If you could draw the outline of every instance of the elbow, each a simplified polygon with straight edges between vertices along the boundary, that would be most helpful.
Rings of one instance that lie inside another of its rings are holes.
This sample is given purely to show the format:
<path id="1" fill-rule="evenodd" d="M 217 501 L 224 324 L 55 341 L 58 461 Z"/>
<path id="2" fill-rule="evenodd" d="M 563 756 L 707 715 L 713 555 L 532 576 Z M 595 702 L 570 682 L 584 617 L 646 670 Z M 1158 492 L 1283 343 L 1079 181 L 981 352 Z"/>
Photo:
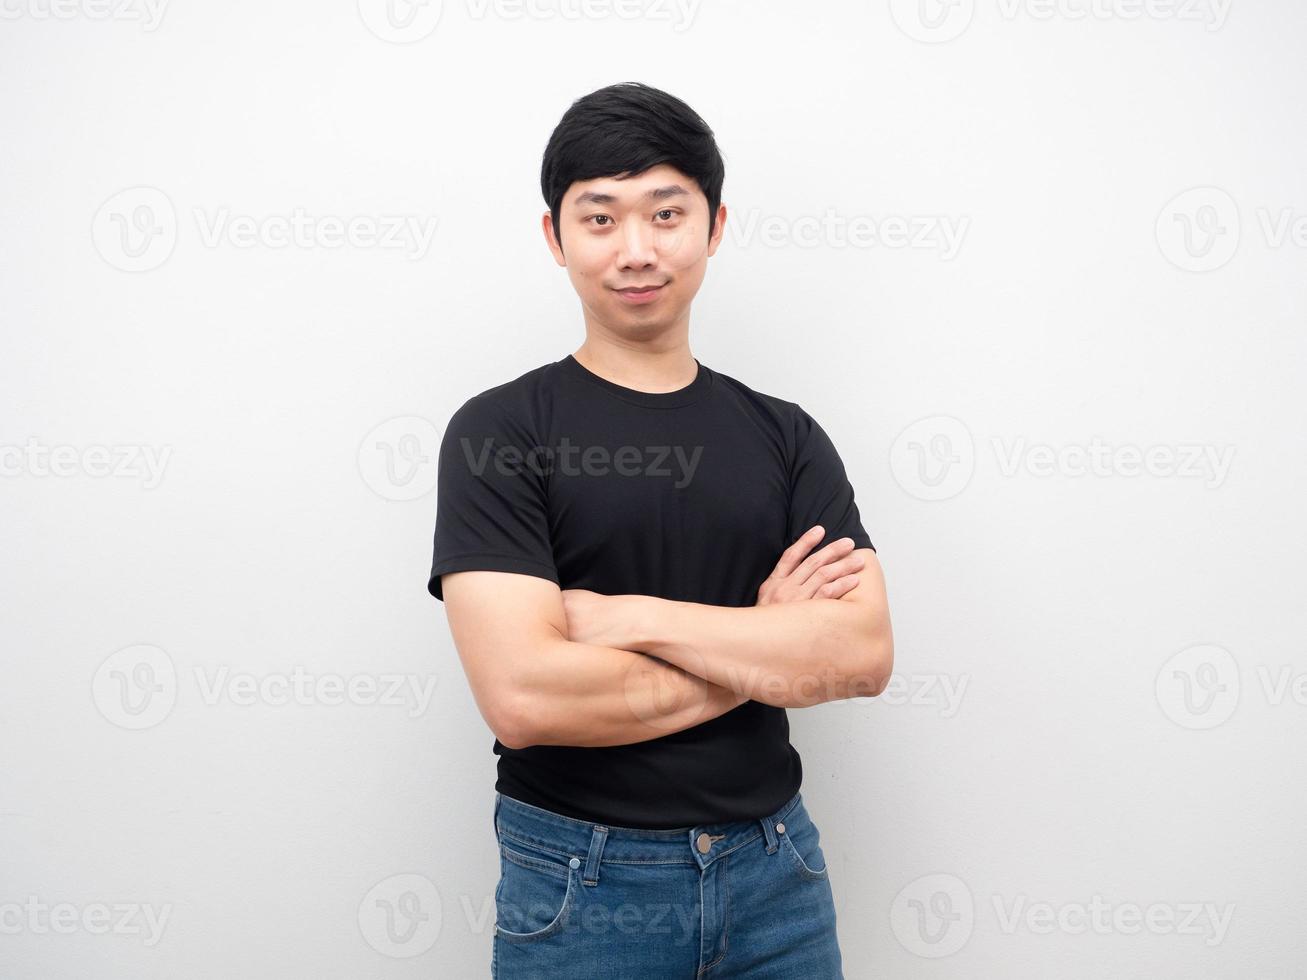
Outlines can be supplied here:
<path id="1" fill-rule="evenodd" d="M 830 663 L 818 675 L 801 669 L 784 684 L 762 690 L 752 695 L 753 699 L 769 705 L 790 709 L 811 707 L 830 701 L 879 696 L 889 684 L 893 668 L 893 637 L 887 629 L 876 630 L 869 636 L 845 647 L 843 663 Z"/>
<path id="2" fill-rule="evenodd" d="M 849 655 L 849 668 L 845 674 L 838 698 L 847 699 L 876 697 L 882 694 L 888 686 L 892 676 L 894 656 L 893 637 L 886 623 L 870 631 L 861 638 Z"/>
<path id="3" fill-rule="evenodd" d="M 862 625 L 860 629 L 843 631 L 832 636 L 829 641 L 831 647 L 841 643 L 840 659 L 828 664 L 826 678 L 823 682 L 803 674 L 808 684 L 794 683 L 783 707 L 808 707 L 828 701 L 880 696 L 889 685 L 893 672 L 894 648 L 892 633 L 886 617 Z M 820 647 L 813 651 L 814 656 L 820 656 Z"/>
<path id="4" fill-rule="evenodd" d="M 497 735 L 496 737 L 504 747 L 513 750 L 522 750 L 529 747 L 535 743 L 528 739 L 511 738 L 506 735 Z"/>
<path id="5" fill-rule="evenodd" d="M 570 732 L 568 721 L 555 706 L 548 675 L 539 672 L 534 665 L 545 665 L 542 670 L 552 670 L 547 663 L 551 647 L 532 645 L 525 660 L 511 658 L 507 655 L 500 660 L 506 665 L 494 695 L 492 710 L 487 717 L 498 741 L 506 748 L 519 750 L 538 745 L 570 744 L 564 739 Z"/>
<path id="6" fill-rule="evenodd" d="M 892 634 L 887 626 L 876 633 L 863 651 L 859 661 L 859 671 L 850 686 L 850 697 L 877 697 L 887 688 L 892 676 L 894 657 L 894 647 Z"/>
<path id="7" fill-rule="evenodd" d="M 504 747 L 514 750 L 522 750 L 538 743 L 525 729 L 518 727 L 509 727 L 501 726 L 495 730 L 495 737 Z"/>
<path id="8" fill-rule="evenodd" d="M 540 742 L 533 719 L 534 714 L 527 704 L 527 699 L 515 693 L 504 697 L 487 720 L 495 736 L 501 744 L 507 748 L 515 750 L 525 749 Z"/>
<path id="9" fill-rule="evenodd" d="M 517 729 L 509 729 L 502 726 L 495 730 L 495 737 L 504 747 L 514 750 L 519 750 L 527 748 L 536 743 L 530 737 L 523 734 Z"/>

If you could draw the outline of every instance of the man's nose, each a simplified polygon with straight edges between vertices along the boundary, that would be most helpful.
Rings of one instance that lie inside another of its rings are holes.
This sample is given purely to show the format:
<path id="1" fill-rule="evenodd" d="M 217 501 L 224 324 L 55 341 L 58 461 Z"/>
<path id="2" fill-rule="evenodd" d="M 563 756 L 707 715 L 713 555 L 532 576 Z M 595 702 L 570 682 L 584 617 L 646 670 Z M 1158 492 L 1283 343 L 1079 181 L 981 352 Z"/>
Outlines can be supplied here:
<path id="1" fill-rule="evenodd" d="M 652 264 L 656 257 L 654 229 L 648 223 L 636 221 L 627 223 L 622 232 L 622 249 L 617 261 L 621 267 L 643 267 Z"/>

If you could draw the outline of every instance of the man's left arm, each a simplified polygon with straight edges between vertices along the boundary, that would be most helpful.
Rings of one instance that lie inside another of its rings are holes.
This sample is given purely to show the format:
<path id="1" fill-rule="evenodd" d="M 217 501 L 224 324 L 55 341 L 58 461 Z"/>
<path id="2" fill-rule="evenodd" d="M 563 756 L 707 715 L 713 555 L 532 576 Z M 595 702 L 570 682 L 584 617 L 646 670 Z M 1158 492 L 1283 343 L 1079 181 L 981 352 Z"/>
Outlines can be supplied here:
<path id="1" fill-rule="evenodd" d="M 865 559 L 855 586 L 840 598 L 813 598 L 748 607 L 718 606 L 639 595 L 608 596 L 571 590 L 568 621 L 584 622 L 589 642 L 646 653 L 756 701 L 784 708 L 806 707 L 834 700 L 879 695 L 888 683 L 893 667 L 893 643 L 884 578 L 875 550 L 865 547 L 851 552 Z"/>

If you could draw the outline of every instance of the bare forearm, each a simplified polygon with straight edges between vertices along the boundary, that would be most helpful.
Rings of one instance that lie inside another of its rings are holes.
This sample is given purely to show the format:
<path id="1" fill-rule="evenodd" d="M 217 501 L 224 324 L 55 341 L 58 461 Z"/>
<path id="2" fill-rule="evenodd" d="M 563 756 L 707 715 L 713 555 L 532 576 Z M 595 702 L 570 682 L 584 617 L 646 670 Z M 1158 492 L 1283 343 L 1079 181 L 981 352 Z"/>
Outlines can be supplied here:
<path id="1" fill-rule="evenodd" d="M 667 600 L 646 596 L 627 596 L 632 603 L 626 618 L 633 636 L 618 640 L 624 647 L 644 652 L 751 699 L 782 707 L 803 707 L 828 701 L 879 694 L 888 678 L 884 666 L 890 645 L 888 623 L 877 623 L 867 605 L 835 599 L 817 598 L 754 607 L 729 607 Z"/>
<path id="2" fill-rule="evenodd" d="M 575 642 L 560 638 L 539 643 L 519 675 L 517 717 L 521 743 L 510 746 L 555 745 L 594 747 L 639 743 L 701 724 L 745 703 L 749 698 L 645 653 Z"/>

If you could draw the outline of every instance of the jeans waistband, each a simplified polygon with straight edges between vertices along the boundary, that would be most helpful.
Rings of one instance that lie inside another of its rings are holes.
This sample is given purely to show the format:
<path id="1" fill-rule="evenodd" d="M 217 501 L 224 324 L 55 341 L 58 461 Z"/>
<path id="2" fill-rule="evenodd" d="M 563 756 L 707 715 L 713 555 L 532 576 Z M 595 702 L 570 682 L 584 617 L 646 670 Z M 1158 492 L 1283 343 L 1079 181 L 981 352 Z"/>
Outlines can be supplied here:
<path id="1" fill-rule="evenodd" d="M 511 846 L 514 840 L 556 853 L 565 860 L 576 859 L 572 867 L 586 866 L 582 877 L 588 884 L 596 882 L 600 863 L 649 864 L 690 864 L 705 868 L 722 855 L 761 838 L 769 855 L 778 848 L 777 824 L 783 833 L 785 818 L 796 824 L 806 818 L 801 792 L 797 792 L 777 810 L 758 819 L 703 824 L 673 829 L 650 829 L 619 827 L 567 817 L 495 792 L 494 827 L 500 841 Z"/>

